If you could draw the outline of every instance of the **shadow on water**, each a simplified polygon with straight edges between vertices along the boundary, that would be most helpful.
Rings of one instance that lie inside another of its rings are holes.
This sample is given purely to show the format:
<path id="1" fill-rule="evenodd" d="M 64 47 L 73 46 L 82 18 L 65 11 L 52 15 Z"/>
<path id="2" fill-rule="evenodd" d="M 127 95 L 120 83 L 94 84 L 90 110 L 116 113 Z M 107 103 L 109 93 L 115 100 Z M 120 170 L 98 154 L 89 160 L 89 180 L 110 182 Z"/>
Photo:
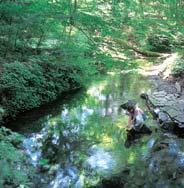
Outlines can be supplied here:
<path id="1" fill-rule="evenodd" d="M 41 180 L 38 180 L 40 187 L 58 188 L 73 187 L 88 187 L 97 185 L 104 176 L 106 178 L 118 173 L 128 164 L 134 163 L 137 159 L 146 155 L 148 147 L 146 143 L 149 138 L 145 136 L 140 139 L 132 147 L 128 149 L 123 146 L 126 139 L 126 133 L 125 129 L 127 122 L 127 118 L 119 109 L 120 104 L 129 99 L 135 99 L 144 110 L 145 107 L 139 96 L 141 93 L 146 92 L 150 89 L 150 84 L 147 79 L 135 73 L 122 74 L 114 73 L 113 75 L 109 75 L 95 81 L 90 85 L 86 91 L 80 91 L 74 95 L 70 95 L 71 97 L 59 100 L 51 105 L 48 105 L 46 109 L 37 110 L 26 114 L 10 124 L 15 130 L 25 134 L 24 144 L 24 148 L 26 152 L 30 157 L 33 165 L 38 169 L 38 175 Z M 152 126 L 152 122 L 148 120 L 148 124 Z"/>
<path id="2" fill-rule="evenodd" d="M 11 128 L 11 130 L 24 134 L 28 134 L 34 132 L 38 132 L 40 131 L 42 127 L 42 123 L 46 121 L 45 118 L 47 118 L 49 116 L 54 116 L 58 114 L 58 112 L 62 111 L 63 107 L 63 105 L 67 103 L 68 105 L 73 98 L 78 98 L 78 96 L 80 96 L 80 100 L 82 100 L 82 97 L 85 97 L 85 90 L 83 89 L 77 89 L 70 92 L 67 92 L 59 97 L 58 98 L 58 99 L 33 110 L 27 111 L 18 115 L 16 119 L 16 120 L 9 121 L 6 125 L 6 127 Z M 72 103 L 68 106 L 72 107 L 73 104 Z M 82 92 L 82 96 L 81 94 Z"/>

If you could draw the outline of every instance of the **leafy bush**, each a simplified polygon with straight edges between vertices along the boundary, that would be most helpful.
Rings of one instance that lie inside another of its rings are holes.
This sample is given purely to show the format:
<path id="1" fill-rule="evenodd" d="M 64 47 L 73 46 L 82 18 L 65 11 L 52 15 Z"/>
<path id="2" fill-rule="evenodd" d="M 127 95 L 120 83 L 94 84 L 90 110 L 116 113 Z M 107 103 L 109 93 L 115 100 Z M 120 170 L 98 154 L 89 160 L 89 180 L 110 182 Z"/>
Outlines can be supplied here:
<path id="1" fill-rule="evenodd" d="M 150 45 L 150 49 L 151 51 L 160 52 L 170 52 L 171 50 L 170 42 L 168 37 L 167 36 L 159 35 L 150 35 L 152 36 L 148 37 L 148 44 Z"/>
<path id="2" fill-rule="evenodd" d="M 80 71 L 75 67 L 64 65 L 60 63 L 56 64 L 57 63 L 47 63 L 49 62 L 39 64 L 35 63 L 31 63 L 23 64 L 25 63 L 14 62 L 16 63 L 4 64 L 3 71 L 0 76 L 0 86 L 1 90 L 0 92 L 2 97 L 1 100 L 1 104 L 2 108 L 6 110 L 6 115 L 14 117 L 17 113 L 37 107 L 44 103 L 54 100 L 57 96 L 63 92 L 75 87 L 80 87 L 80 82 L 79 77 Z"/>
<path id="3" fill-rule="evenodd" d="M 27 185 L 30 183 L 30 178 L 29 180 L 28 175 L 32 180 L 33 169 L 29 163 L 28 165 L 27 159 L 22 151 L 16 148 L 16 147 L 20 147 L 18 146 L 23 142 L 20 142 L 21 136 L 20 134 L 14 133 L 8 129 L 1 127 L 3 128 L 0 128 L 0 175 L 0 187 L 6 187 L 7 184 L 9 188 L 10 187 L 17 187 L 21 185 L 25 187 L 25 188 L 30 186 Z M 19 143 L 18 145 L 16 144 Z"/>
<path id="4" fill-rule="evenodd" d="M 184 72 L 184 59 L 178 58 L 180 59 L 177 59 L 176 63 L 172 71 L 174 75 L 179 76 L 181 76 Z"/>
<path id="5" fill-rule="evenodd" d="M 23 154 L 18 151 L 9 143 L 4 142 L 0 142 L 0 166 L 1 170 L 0 175 L 0 187 L 3 187 L 4 184 L 8 184 L 13 186 L 13 184 L 17 186 L 18 185 L 22 184 L 26 184 L 28 181 L 28 179 L 25 173 L 22 168 L 22 164 L 21 167 L 21 169 L 17 169 L 17 166 L 21 164 L 22 162 Z"/>

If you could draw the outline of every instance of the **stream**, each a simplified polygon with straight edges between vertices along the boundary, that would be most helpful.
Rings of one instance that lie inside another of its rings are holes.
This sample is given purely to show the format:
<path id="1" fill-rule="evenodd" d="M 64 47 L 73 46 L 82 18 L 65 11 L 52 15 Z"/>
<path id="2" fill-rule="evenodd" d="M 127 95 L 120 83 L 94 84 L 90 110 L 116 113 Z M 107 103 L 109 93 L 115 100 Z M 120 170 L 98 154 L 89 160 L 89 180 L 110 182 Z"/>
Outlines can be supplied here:
<path id="1" fill-rule="evenodd" d="M 138 159 L 146 157 L 149 149 L 154 144 L 154 135 L 150 140 L 150 136 L 143 136 L 134 144 L 128 149 L 124 145 L 126 138 L 126 132 L 125 128 L 127 124 L 128 117 L 118 107 L 129 99 L 135 99 L 142 109 L 146 110 L 144 103 L 140 98 L 140 94 L 144 92 L 149 92 L 150 88 L 150 83 L 148 79 L 133 72 L 126 74 L 112 72 L 105 76 L 97 77 L 89 86 L 86 90 L 78 91 L 74 94 L 70 94 L 67 96 L 59 99 L 54 103 L 41 108 L 34 111 L 25 113 L 15 121 L 11 122 L 9 125 L 13 130 L 25 135 L 23 146 L 24 150 L 29 157 L 32 164 L 36 170 L 36 179 L 33 187 L 54 188 L 65 188 L 74 187 L 72 188 L 95 187 L 104 178 L 109 178 L 114 175 L 119 173 L 127 164 L 134 164 Z M 152 118 L 148 118 L 147 123 L 151 129 L 155 126 Z"/>

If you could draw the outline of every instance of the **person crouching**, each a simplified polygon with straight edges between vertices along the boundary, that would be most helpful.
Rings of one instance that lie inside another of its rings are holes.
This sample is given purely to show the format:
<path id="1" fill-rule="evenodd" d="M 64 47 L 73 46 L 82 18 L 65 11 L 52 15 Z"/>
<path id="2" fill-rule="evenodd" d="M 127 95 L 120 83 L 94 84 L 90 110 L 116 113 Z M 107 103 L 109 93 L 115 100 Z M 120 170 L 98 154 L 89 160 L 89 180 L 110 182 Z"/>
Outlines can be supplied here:
<path id="1" fill-rule="evenodd" d="M 129 100 L 129 101 L 125 103 L 120 106 L 122 109 L 126 110 L 126 114 L 130 117 L 128 118 L 127 133 L 127 139 L 128 141 L 132 141 L 140 137 L 140 134 L 151 134 L 152 132 L 145 124 L 146 116 L 143 110 L 137 106 L 136 107 L 136 103 L 132 100 Z"/>

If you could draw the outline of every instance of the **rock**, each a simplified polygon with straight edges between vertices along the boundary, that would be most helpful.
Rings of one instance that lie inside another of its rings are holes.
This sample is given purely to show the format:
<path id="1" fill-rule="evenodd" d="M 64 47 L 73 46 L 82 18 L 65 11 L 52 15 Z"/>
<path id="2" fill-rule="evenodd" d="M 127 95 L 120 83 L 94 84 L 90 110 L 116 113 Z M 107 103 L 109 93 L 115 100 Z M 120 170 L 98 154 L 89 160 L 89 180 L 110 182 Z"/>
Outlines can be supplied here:
<path id="1" fill-rule="evenodd" d="M 111 177 L 108 179 L 103 179 L 102 184 L 98 187 L 106 188 L 110 187 L 115 187 L 119 188 L 124 187 L 137 188 L 148 187 L 162 188 L 183 187 L 184 183 L 183 179 L 184 175 L 183 168 L 184 170 L 184 153 L 182 152 L 184 145 L 183 140 L 172 134 L 166 134 L 160 133 L 158 138 L 150 139 L 152 147 L 149 148 L 148 153 L 145 158 L 142 158 L 141 160 L 128 165 L 128 168 L 124 168 L 120 173 L 115 176 Z"/>
<path id="2" fill-rule="evenodd" d="M 179 183 L 180 187 L 184 187 L 184 178 L 181 178 L 179 181 Z"/>
<path id="3" fill-rule="evenodd" d="M 166 121 L 168 122 L 164 122 L 161 124 L 161 128 L 167 131 L 172 132 L 173 132 L 174 128 L 175 128 L 175 124 L 171 121 Z"/>
<path id="4" fill-rule="evenodd" d="M 143 92 L 140 96 L 142 99 L 147 100 L 148 100 L 148 94 L 144 93 Z"/>
<path id="5" fill-rule="evenodd" d="M 158 86 L 157 87 L 152 93 L 148 94 L 141 94 L 141 98 L 142 98 L 147 101 L 146 102 L 148 107 L 154 118 L 158 119 L 158 122 L 163 126 L 160 126 L 166 130 L 170 130 L 168 131 L 175 130 L 175 126 L 177 128 L 177 132 L 180 133 L 184 131 L 184 98 L 177 93 L 180 92 L 180 86 L 176 82 L 175 86 L 171 84 L 161 81 L 161 83 L 156 85 Z M 180 131 L 178 130 L 181 129 Z"/>
<path id="6" fill-rule="evenodd" d="M 137 177 L 135 183 L 136 187 L 139 187 L 140 185 L 142 188 L 145 182 L 145 180 L 141 177 Z"/>
<path id="7" fill-rule="evenodd" d="M 51 175 L 55 175 L 60 167 L 60 165 L 58 164 L 51 166 L 49 171 L 48 174 Z"/>
<path id="8" fill-rule="evenodd" d="M 182 90 L 181 86 L 179 82 L 176 82 L 175 85 L 176 88 L 178 93 L 181 93 L 182 91 Z"/>
<path id="9" fill-rule="evenodd" d="M 161 112 L 158 113 L 159 123 L 161 124 L 168 121 L 169 119 L 169 118 L 168 114 L 165 113 L 161 111 Z"/>
<path id="10" fill-rule="evenodd" d="M 50 167 L 50 165 L 46 164 L 47 165 L 42 165 L 39 167 L 39 171 L 43 173 L 49 171 Z"/>

